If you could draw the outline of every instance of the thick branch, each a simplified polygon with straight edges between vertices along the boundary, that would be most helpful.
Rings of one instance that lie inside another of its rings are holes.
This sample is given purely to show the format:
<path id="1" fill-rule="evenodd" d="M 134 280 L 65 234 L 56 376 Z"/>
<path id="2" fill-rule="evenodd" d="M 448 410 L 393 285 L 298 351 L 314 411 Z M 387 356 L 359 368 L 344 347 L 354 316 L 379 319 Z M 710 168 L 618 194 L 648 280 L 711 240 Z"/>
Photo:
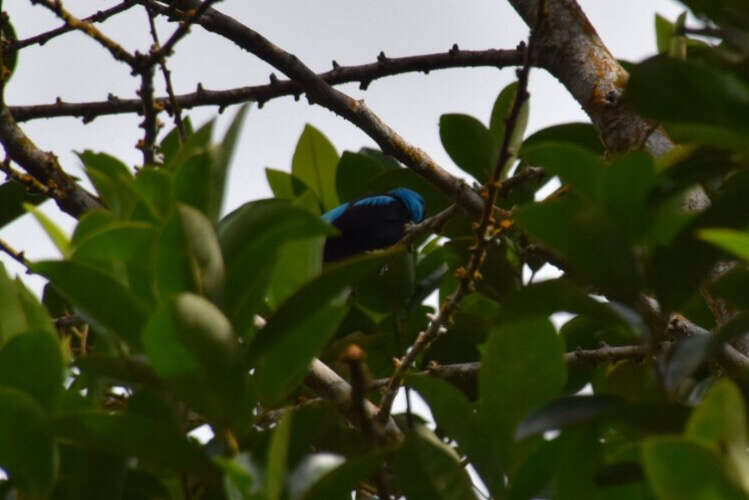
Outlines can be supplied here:
<path id="1" fill-rule="evenodd" d="M 501 68 L 520 64 L 522 60 L 522 50 L 497 50 L 492 49 L 481 51 L 452 50 L 448 52 L 396 58 L 389 58 L 373 63 L 346 67 L 335 64 L 334 69 L 317 75 L 331 86 L 353 82 L 360 82 L 360 87 L 366 87 L 373 81 L 384 77 L 413 72 L 428 72 L 434 70 L 467 67 L 494 67 Z M 270 84 L 245 87 L 219 91 L 207 90 L 201 87 L 195 92 L 174 97 L 180 108 L 188 109 L 200 106 L 216 105 L 223 108 L 229 105 L 250 101 L 257 101 L 260 105 L 272 99 L 291 95 L 298 96 L 304 91 L 301 85 L 291 80 L 277 80 Z M 79 103 L 69 103 L 60 101 L 50 104 L 10 107 L 12 113 L 18 122 L 35 119 L 68 116 L 81 117 L 87 122 L 99 116 L 126 113 L 142 113 L 142 103 L 140 99 L 122 99 L 111 96 L 106 101 Z M 174 109 L 168 97 L 155 98 L 155 104 L 171 113 Z"/>
<path id="2" fill-rule="evenodd" d="M 659 156 L 672 149 L 673 143 L 664 131 L 623 106 L 620 100 L 628 80 L 629 75 L 608 50 L 575 0 L 556 0 L 545 4 L 545 22 L 540 31 L 536 49 L 532 56 L 537 65 L 544 68 L 561 81 L 590 117 L 609 151 L 619 152 L 643 147 L 655 156 Z M 508 0 L 529 26 L 533 23 L 540 0 Z"/>
<path id="3" fill-rule="evenodd" d="M 325 398 L 334 402 L 344 414 L 351 415 L 353 420 L 356 421 L 356 410 L 352 396 L 352 390 L 351 385 L 334 371 L 318 359 L 314 359 L 310 364 L 308 373 L 305 381 L 306 385 Z M 404 436 L 393 419 L 389 418 L 384 426 L 384 433 L 387 438 L 396 441 L 402 440 Z M 364 400 L 364 410 L 368 419 L 374 419 L 378 412 L 377 407 L 369 401 Z"/>
<path id="4" fill-rule="evenodd" d="M 50 193 L 62 210 L 74 217 L 78 217 L 84 212 L 101 206 L 97 199 L 90 193 L 81 187 L 69 176 L 61 168 L 54 154 L 39 150 L 18 126 L 7 108 L 0 102 L 0 140 L 8 156 L 41 183 L 50 188 Z"/>

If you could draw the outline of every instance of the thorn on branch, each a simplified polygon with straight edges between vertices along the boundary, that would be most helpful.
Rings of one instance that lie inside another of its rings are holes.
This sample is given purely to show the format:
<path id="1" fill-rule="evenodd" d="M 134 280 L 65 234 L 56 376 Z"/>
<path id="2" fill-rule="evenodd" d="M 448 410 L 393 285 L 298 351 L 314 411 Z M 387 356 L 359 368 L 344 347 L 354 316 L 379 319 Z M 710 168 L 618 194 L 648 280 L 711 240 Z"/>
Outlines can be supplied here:
<path id="1" fill-rule="evenodd" d="M 365 91 L 367 90 L 371 82 L 371 80 L 362 80 L 359 85 L 359 89 Z"/>
<path id="2" fill-rule="evenodd" d="M 270 84 L 273 85 L 271 86 L 278 84 L 278 79 L 274 72 L 269 75 Z"/>
<path id="3" fill-rule="evenodd" d="M 378 63 L 382 64 L 386 63 L 388 59 L 387 58 L 383 50 L 378 54 L 377 59 Z"/>
<path id="4" fill-rule="evenodd" d="M 460 50 L 458 44 L 456 43 L 454 43 L 448 52 L 451 56 L 452 56 L 456 55 L 459 51 Z"/>
<path id="5" fill-rule="evenodd" d="M 340 65 L 338 64 L 336 60 L 332 60 L 332 66 L 334 71 L 340 69 Z"/>

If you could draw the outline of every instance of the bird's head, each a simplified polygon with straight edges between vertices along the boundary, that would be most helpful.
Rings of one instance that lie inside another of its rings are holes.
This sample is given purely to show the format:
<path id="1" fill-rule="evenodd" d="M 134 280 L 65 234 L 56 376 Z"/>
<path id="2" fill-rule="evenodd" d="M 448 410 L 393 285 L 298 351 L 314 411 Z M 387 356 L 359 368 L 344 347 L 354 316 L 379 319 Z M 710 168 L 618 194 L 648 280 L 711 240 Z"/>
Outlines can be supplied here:
<path id="1" fill-rule="evenodd" d="M 419 193 L 407 188 L 400 187 L 389 191 L 388 193 L 402 201 L 406 207 L 412 222 L 417 223 L 421 222 L 424 218 L 425 214 L 425 203 L 423 198 Z"/>

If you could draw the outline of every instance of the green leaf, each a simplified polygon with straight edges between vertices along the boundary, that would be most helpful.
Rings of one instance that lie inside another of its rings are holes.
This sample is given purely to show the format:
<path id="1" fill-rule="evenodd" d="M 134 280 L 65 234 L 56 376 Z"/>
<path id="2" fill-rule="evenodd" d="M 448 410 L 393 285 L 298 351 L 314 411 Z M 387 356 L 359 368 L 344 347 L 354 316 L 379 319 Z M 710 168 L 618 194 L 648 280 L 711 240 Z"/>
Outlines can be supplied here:
<path id="1" fill-rule="evenodd" d="M 276 500 L 280 498 L 283 491 L 286 477 L 288 451 L 291 428 L 292 417 L 293 413 L 289 411 L 285 413 L 274 429 L 268 453 L 267 467 L 266 472 L 266 498 L 270 500 Z"/>
<path id="2" fill-rule="evenodd" d="M 353 153 L 345 150 L 337 166 L 336 175 L 336 186 L 339 199 L 343 201 L 349 201 L 372 193 L 372 187 L 370 183 L 372 179 L 381 174 L 392 169 L 391 167 L 384 165 L 370 154 L 358 153 Z"/>
<path id="3" fill-rule="evenodd" d="M 490 438 L 480 424 L 475 408 L 459 390 L 447 382 L 433 377 L 425 376 L 409 376 L 407 380 L 408 385 L 417 391 L 428 403 L 435 421 L 439 428 L 449 436 L 457 441 L 460 449 L 468 458 L 470 462 L 477 470 L 486 484 L 490 486 L 493 491 L 500 491 L 503 480 L 501 464 L 492 454 L 491 448 L 486 445 Z"/>
<path id="4" fill-rule="evenodd" d="M 401 487 L 407 498 L 416 500 L 451 499 L 475 499 L 470 479 L 460 463 L 457 455 L 452 449 L 440 442 L 426 431 L 421 428 L 409 436 L 395 457 L 395 467 Z"/>
<path id="5" fill-rule="evenodd" d="M 734 484 L 728 478 L 718 455 L 706 446 L 683 438 L 675 437 L 658 437 L 649 439 L 642 445 L 642 458 L 648 480 L 658 498 L 666 500 L 695 500 L 710 499 L 733 500 L 746 499 L 746 495 Z"/>
<path id="6" fill-rule="evenodd" d="M 745 29 L 749 28 L 749 15 L 746 10 L 746 3 L 742 0 L 682 0 L 682 3 L 688 6 L 696 16 L 710 19 L 715 22 L 722 25 L 741 27 Z"/>
<path id="7" fill-rule="evenodd" d="M 205 295 L 217 301 L 222 294 L 225 278 L 225 267 L 220 245 L 213 226 L 207 217 L 191 206 L 179 204 L 172 218 L 164 227 L 156 253 L 156 285 L 162 297 L 186 291 L 191 291 Z"/>
<path id="8" fill-rule="evenodd" d="M 224 474 L 224 485 L 227 500 L 261 500 L 265 498 L 262 489 L 263 478 L 260 469 L 252 460 L 249 453 L 244 452 L 234 456 L 231 459 L 218 455 L 212 458 Z"/>
<path id="9" fill-rule="evenodd" d="M 0 348 L 17 335 L 30 331 L 44 331 L 54 335 L 56 331 L 46 310 L 39 302 L 26 288 L 18 278 L 12 280 L 7 276 L 4 266 L 0 263 L 0 318 Z"/>
<path id="10" fill-rule="evenodd" d="M 160 143 L 159 148 L 164 156 L 164 163 L 168 163 L 172 157 L 179 149 L 182 141 L 179 134 L 179 130 L 175 125 L 165 136 Z M 189 116 L 184 116 L 182 122 L 185 131 L 186 139 L 195 133 Z"/>
<path id="11" fill-rule="evenodd" d="M 605 170 L 602 185 L 602 200 L 609 213 L 618 225 L 625 237 L 631 241 L 638 237 L 644 232 L 648 225 L 647 202 L 648 196 L 655 183 L 655 175 L 652 157 L 644 152 L 633 152 L 620 157 Z"/>
<path id="12" fill-rule="evenodd" d="M 224 299 L 224 308 L 238 332 L 243 334 L 252 323 L 252 317 L 258 310 L 266 292 L 273 269 L 278 257 L 278 249 L 287 241 L 332 234 L 334 229 L 318 217 L 301 208 L 293 207 L 287 200 L 272 200 L 250 201 L 222 219 L 218 227 L 218 234 L 226 269 L 226 279 Z"/>
<path id="13" fill-rule="evenodd" d="M 207 215 L 213 221 L 217 221 L 222 211 L 224 195 L 226 191 L 226 183 L 227 175 L 236 147 L 244 121 L 250 107 L 250 103 L 241 105 L 228 127 L 218 147 L 211 165 L 211 173 L 209 186 L 210 190 L 209 204 L 207 208 Z"/>
<path id="14" fill-rule="evenodd" d="M 157 374 L 167 380 L 182 396 L 212 417 L 218 419 L 223 423 L 236 421 L 247 416 L 246 376 L 241 364 L 238 341 L 228 320 L 217 307 L 201 296 L 185 293 L 178 295 L 151 317 L 142 335 L 146 352 Z"/>
<path id="15" fill-rule="evenodd" d="M 746 133 L 748 127 L 744 118 L 749 112 L 749 84 L 726 71 L 721 71 L 693 61 L 683 61 L 664 55 L 659 55 L 632 66 L 630 70 L 630 77 L 624 97 L 627 103 L 647 116 L 654 119 L 685 124 L 710 125 L 718 125 Z"/>
<path id="16" fill-rule="evenodd" d="M 727 251 L 745 260 L 749 261 L 749 233 L 747 232 L 730 229 L 723 229 L 715 228 L 713 229 L 703 229 L 698 232 L 699 238 Z"/>
<path id="17" fill-rule="evenodd" d="M 146 255 L 150 255 L 150 247 L 154 241 L 156 236 L 155 228 L 150 224 L 142 222 L 117 221 L 107 225 L 101 229 L 88 235 L 75 243 L 72 256 L 74 260 L 89 261 L 102 260 L 106 261 L 117 260 L 124 262 L 128 262 Z"/>
<path id="18" fill-rule="evenodd" d="M 160 221 L 166 218 L 169 214 L 174 204 L 174 195 L 172 187 L 172 178 L 170 174 L 166 169 L 150 167 L 145 167 L 139 171 L 135 181 L 135 189 L 139 196 L 140 200 L 133 213 L 133 219 L 147 220 L 146 216 L 150 216 Z"/>
<path id="19" fill-rule="evenodd" d="M 281 246 L 276 255 L 278 262 L 273 271 L 268 296 L 268 305 L 274 310 L 303 285 L 321 273 L 322 267 L 322 257 L 325 240 L 322 236 L 300 240 L 288 242 Z"/>
<path id="20" fill-rule="evenodd" d="M 729 473 L 738 483 L 743 485 L 744 491 L 749 491 L 749 456 L 747 452 L 747 437 L 745 404 L 740 391 L 734 382 L 726 378 L 722 378 L 711 387 L 701 402 L 694 410 L 687 424 L 685 435 L 713 448 L 714 452 L 726 455 L 725 463 Z"/>
<path id="21" fill-rule="evenodd" d="M 0 386 L 12 387 L 28 394 L 47 410 L 53 409 L 63 388 L 63 358 L 57 336 L 47 331 L 35 331 L 14 337 L 0 349 Z"/>
<path id="22" fill-rule="evenodd" d="M 322 203 L 325 212 L 340 205 L 336 190 L 336 170 L 339 158 L 335 149 L 328 139 L 317 129 L 308 124 L 304 129 L 297 144 L 292 161 L 292 174 L 303 182 L 315 192 Z"/>
<path id="23" fill-rule="evenodd" d="M 22 207 L 27 204 L 32 206 L 36 206 L 47 199 L 45 196 L 29 192 L 24 186 L 14 181 L 9 181 L 0 185 L 0 227 L 5 226 L 20 216 L 25 214 L 28 211 Z"/>
<path id="24" fill-rule="evenodd" d="M 373 475 L 382 462 L 385 454 L 383 449 L 375 449 L 364 454 L 350 458 L 329 472 L 325 474 L 308 489 L 301 498 L 305 500 L 326 500 L 347 498 L 360 482 Z"/>
<path id="25" fill-rule="evenodd" d="M 88 150 L 77 154 L 85 168 L 86 174 L 107 207 L 120 218 L 128 218 L 134 207 L 137 199 L 134 189 L 134 178 L 128 167 L 117 159 L 104 153 L 95 153 Z"/>
<path id="26" fill-rule="evenodd" d="M 601 157 L 605 152 L 605 148 L 595 127 L 591 123 L 575 122 L 571 122 L 545 128 L 534 133 L 524 140 L 520 155 L 524 157 L 525 150 L 546 143 L 568 143 L 587 150 Z"/>
<path id="27" fill-rule="evenodd" d="M 506 130 L 506 123 L 517 96 L 518 82 L 513 82 L 504 88 L 500 93 L 495 101 L 492 111 L 490 121 L 490 131 L 495 140 L 497 145 L 501 146 Z M 527 126 L 529 114 L 529 101 L 527 98 L 522 104 L 515 122 L 513 133 L 508 142 L 509 152 L 514 155 L 507 164 L 503 166 L 503 178 L 514 161 L 514 156 L 520 148 Z"/>
<path id="28" fill-rule="evenodd" d="M 18 50 L 11 51 L 6 48 L 0 54 L 4 71 L 7 73 L 3 75 L 3 81 L 8 82 L 13 74 L 16 67 L 18 56 Z M 0 43 L 3 43 L 5 47 L 10 47 L 13 43 L 17 41 L 17 35 L 14 27 L 6 13 L 6 17 L 2 24 L 2 31 L 0 31 Z"/>
<path id="29" fill-rule="evenodd" d="M 519 440 L 551 430 L 558 430 L 568 426 L 583 423 L 602 416 L 612 415 L 618 408 L 619 399 L 614 397 L 597 395 L 593 396 L 571 396 L 559 398 L 554 400 L 530 414 L 519 423 L 514 437 Z"/>
<path id="30" fill-rule="evenodd" d="M 525 500 L 536 497 L 552 480 L 562 457 L 564 449 L 559 438 L 549 441 L 543 441 L 528 457 L 520 466 L 511 482 L 509 498 L 513 500 Z"/>
<path id="31" fill-rule="evenodd" d="M 87 264 L 74 261 L 44 261 L 35 263 L 31 267 L 33 271 L 46 277 L 65 299 L 74 304 L 82 316 L 96 327 L 117 335 L 136 346 L 140 344 L 140 333 L 146 321 L 146 308 L 128 289 L 109 275 Z"/>
<path id="32" fill-rule="evenodd" d="M 655 22 L 656 42 L 658 53 L 666 53 L 670 52 L 672 39 L 675 35 L 674 24 L 670 22 L 664 17 L 657 13 L 655 15 Z"/>
<path id="33" fill-rule="evenodd" d="M 520 208 L 514 220 L 519 227 L 542 242 L 546 248 L 563 257 L 568 271 L 574 276 L 578 275 L 591 282 L 604 292 L 625 303 L 630 302 L 641 288 L 641 278 L 632 248 L 632 244 L 600 207 L 570 193 L 563 198 L 528 205 Z"/>
<path id="34" fill-rule="evenodd" d="M 569 184 L 580 193 L 591 199 L 598 199 L 600 190 L 601 181 L 606 171 L 600 158 L 589 151 L 578 146 L 567 143 L 557 143 L 546 142 L 522 149 L 522 158 L 532 165 L 544 167 L 548 175 L 558 175 L 563 183 Z"/>
<path id="35" fill-rule="evenodd" d="M 35 217 L 56 247 L 65 258 L 69 257 L 71 253 L 70 245 L 70 241 L 68 237 L 59 226 L 35 206 L 24 202 L 23 208 Z"/>
<path id="36" fill-rule="evenodd" d="M 28 493 L 28 498 L 47 498 L 55 484 L 57 458 L 55 445 L 50 430 L 49 423 L 41 407 L 31 396 L 12 388 L 0 386 L 0 465 L 8 474 L 12 480 Z"/>
<path id="37" fill-rule="evenodd" d="M 512 456 L 517 424 L 532 411 L 537 409 L 559 394 L 566 381 L 566 369 L 563 357 L 564 347 L 554 328 L 546 318 L 528 318 L 496 327 L 489 338 L 484 351 L 479 375 L 480 411 L 483 420 L 494 433 L 493 445 L 506 461 Z"/>
<path id="38" fill-rule="evenodd" d="M 499 148 L 496 140 L 485 126 L 478 120 L 470 116 L 461 114 L 445 114 L 440 117 L 440 138 L 447 153 L 456 165 L 482 183 L 486 182 L 489 178 L 498 158 Z"/>
<path id="39" fill-rule="evenodd" d="M 350 288 L 380 267 L 401 250 L 382 251 L 355 257 L 327 267 L 321 275 L 303 287 L 280 306 L 250 346 L 250 359 L 256 362 L 256 375 L 258 391 L 263 402 L 276 402 L 303 380 L 309 362 L 322 350 L 336 330 L 346 311 L 344 302 Z"/>
<path id="40" fill-rule="evenodd" d="M 189 471 L 201 474 L 208 474 L 211 470 L 211 464 L 195 442 L 188 440 L 178 427 L 163 420 L 158 420 L 131 413 L 113 413 L 96 410 L 88 410 L 62 415 L 54 419 L 53 426 L 58 438 L 84 447 L 102 451 L 119 456 L 137 458 L 139 463 L 156 471 Z"/>
<path id="41" fill-rule="evenodd" d="M 293 200 L 304 193 L 309 190 L 309 187 L 296 177 L 286 172 L 269 168 L 265 168 L 265 172 L 267 181 L 276 198 Z"/>
<path id="42" fill-rule="evenodd" d="M 174 172 L 192 156 L 203 153 L 209 150 L 215 120 L 210 120 L 193 133 L 189 134 L 183 144 L 176 149 L 174 153 L 165 157 L 165 169 Z"/>

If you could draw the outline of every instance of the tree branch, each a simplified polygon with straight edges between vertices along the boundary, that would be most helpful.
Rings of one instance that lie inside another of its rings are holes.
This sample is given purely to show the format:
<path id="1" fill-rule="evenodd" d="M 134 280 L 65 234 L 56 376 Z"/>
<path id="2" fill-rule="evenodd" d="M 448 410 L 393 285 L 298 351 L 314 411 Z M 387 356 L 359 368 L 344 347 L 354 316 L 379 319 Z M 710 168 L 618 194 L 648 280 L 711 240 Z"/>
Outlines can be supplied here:
<path id="1" fill-rule="evenodd" d="M 428 72 L 435 70 L 468 67 L 495 67 L 500 68 L 517 65 L 522 62 L 522 50 L 499 50 L 492 49 L 481 51 L 452 50 L 448 52 L 387 59 L 373 63 L 346 67 L 335 64 L 334 69 L 317 75 L 330 85 L 336 85 L 360 81 L 360 87 L 365 88 L 373 81 L 385 77 L 414 72 Z M 293 95 L 297 97 L 304 92 L 302 86 L 291 80 L 277 80 L 270 84 L 216 91 L 203 89 L 201 85 L 196 92 L 175 96 L 175 101 L 180 108 L 187 109 L 202 106 L 216 105 L 222 109 L 230 105 L 250 101 L 258 102 L 260 106 L 272 99 Z M 142 113 L 142 103 L 140 99 L 121 99 L 111 95 L 106 101 L 75 103 L 59 101 L 49 104 L 10 107 L 12 114 L 19 122 L 42 118 L 48 118 L 68 116 L 81 117 L 86 123 L 99 116 L 126 113 Z M 155 104 L 171 113 L 175 110 L 168 96 L 155 98 Z"/>
<path id="2" fill-rule="evenodd" d="M 663 130 L 622 105 L 621 100 L 629 75 L 608 50 L 575 0 L 557 0 L 545 3 L 545 21 L 539 32 L 538 50 L 534 52 L 534 61 L 537 66 L 545 68 L 563 84 L 591 118 L 608 150 L 618 152 L 643 148 L 658 157 L 673 148 L 673 143 Z M 540 0 L 508 0 L 529 26 L 533 24 Z"/>
<path id="3" fill-rule="evenodd" d="M 393 156 L 447 194 L 452 197 L 472 214 L 479 215 L 483 208 L 483 202 L 477 193 L 468 187 L 463 180 L 452 175 L 441 167 L 424 152 L 407 142 L 367 107 L 363 101 L 354 99 L 330 86 L 327 82 L 300 61 L 296 56 L 285 51 L 271 42 L 261 35 L 230 17 L 220 13 L 214 9 L 209 9 L 196 21 L 204 28 L 227 38 L 279 70 L 300 84 L 306 93 L 309 101 L 327 108 L 354 124 L 372 138 L 386 154 Z M 168 14 L 170 8 L 152 3 L 158 12 Z M 196 2 L 183 2 L 192 5 Z"/>

